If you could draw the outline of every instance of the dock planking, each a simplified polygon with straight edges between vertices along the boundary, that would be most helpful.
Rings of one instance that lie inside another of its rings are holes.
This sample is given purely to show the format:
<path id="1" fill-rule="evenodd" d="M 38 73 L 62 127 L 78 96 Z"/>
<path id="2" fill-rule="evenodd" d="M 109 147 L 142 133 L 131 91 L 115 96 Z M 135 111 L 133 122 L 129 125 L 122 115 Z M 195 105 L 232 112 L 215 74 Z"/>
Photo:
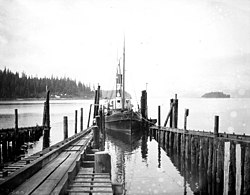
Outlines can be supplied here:
<path id="1" fill-rule="evenodd" d="M 110 173 L 96 173 L 94 167 L 94 163 L 87 163 L 83 162 L 83 166 L 75 177 L 74 179 L 69 186 L 69 188 L 66 192 L 70 195 L 91 194 L 98 195 L 96 194 L 101 194 L 112 195 L 113 193 L 111 179 Z M 91 155 L 94 153 L 99 151 L 97 150 L 90 150 L 92 151 L 88 151 L 85 155 L 85 161 L 90 162 L 94 162 L 95 158 L 95 155 Z"/>
<path id="2" fill-rule="evenodd" d="M 65 176 L 68 176 L 68 172 L 71 167 L 75 165 L 77 160 L 81 159 L 84 152 L 86 148 L 90 143 L 92 139 L 93 134 L 90 127 L 89 128 L 61 142 L 34 155 L 10 165 L 5 169 L 14 170 L 6 177 L 2 178 L 2 182 L 0 179 L 0 187 L 1 193 L 7 194 L 11 192 L 11 194 L 50 194 L 55 189 L 59 191 L 58 189 L 58 185 L 62 185 L 59 188 L 63 188 L 62 187 L 67 179 L 67 177 L 65 181 Z M 63 184 L 59 183 L 64 180 Z M 26 175 L 23 178 L 22 175 Z"/>
<path id="3" fill-rule="evenodd" d="M 80 147 L 78 152 L 74 150 L 70 152 L 70 148 L 74 148 L 74 144 L 73 144 L 63 152 L 54 160 L 52 161 L 41 170 L 21 185 L 15 190 L 14 190 L 12 194 L 16 194 L 17 192 L 21 192 L 25 194 L 51 194 L 56 187 L 60 182 L 63 177 L 67 174 L 70 167 L 76 160 L 77 158 L 80 154 Z M 83 150 L 83 148 L 91 138 L 89 135 L 88 139 L 84 138 L 84 140 L 79 140 L 76 144 L 82 143 L 81 149 L 82 148 Z"/>

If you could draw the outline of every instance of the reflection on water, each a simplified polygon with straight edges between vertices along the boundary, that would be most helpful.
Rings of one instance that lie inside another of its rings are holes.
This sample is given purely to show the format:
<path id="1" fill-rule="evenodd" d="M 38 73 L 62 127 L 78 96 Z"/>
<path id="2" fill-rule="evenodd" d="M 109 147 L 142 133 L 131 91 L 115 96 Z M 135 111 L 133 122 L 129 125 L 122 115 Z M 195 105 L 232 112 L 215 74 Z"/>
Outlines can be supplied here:
<path id="1" fill-rule="evenodd" d="M 192 194 L 197 189 L 199 178 L 198 171 L 195 166 L 198 163 L 192 163 L 191 169 L 189 164 L 183 164 L 181 159 L 176 155 L 167 150 L 166 144 L 159 145 L 157 141 L 148 136 L 147 133 L 141 132 L 138 136 L 132 137 L 125 135 L 107 134 L 105 148 L 112 156 L 112 181 L 124 184 L 128 194 Z M 249 134 L 250 120 L 250 99 L 197 99 L 179 99 L 179 127 L 182 128 L 184 112 L 184 108 L 190 108 L 190 114 L 188 120 L 188 128 L 199 130 L 209 130 L 213 129 L 214 114 L 220 115 L 220 132 L 231 130 L 236 133 L 244 133 Z M 63 140 L 63 116 L 68 116 L 69 128 L 69 136 L 74 135 L 74 118 L 75 110 L 79 110 L 82 106 L 84 110 L 84 129 L 87 125 L 89 106 L 94 101 L 90 100 L 62 100 L 58 101 L 51 101 L 51 122 L 50 139 L 41 138 L 39 141 L 34 143 L 33 148 L 29 149 L 29 155 L 39 151 L 43 148 L 44 144 L 51 145 Z M 26 126 L 34 126 L 42 123 L 43 104 L 44 100 L 40 101 L 34 101 L 0 102 L 0 128 L 9 128 L 14 127 L 14 109 L 18 109 L 19 117 L 19 127 Z M 149 109 L 150 117 L 157 118 L 157 111 L 158 105 L 162 105 L 162 116 L 161 120 L 164 121 L 169 109 L 169 103 L 168 99 L 151 99 L 149 101 Z M 78 124 L 78 132 L 80 128 L 80 124 Z M 204 183 L 207 179 L 204 175 Z M 190 170 L 192 171 L 182 171 L 184 170 Z"/>
<path id="2" fill-rule="evenodd" d="M 112 158 L 112 181 L 123 184 L 125 186 L 126 194 L 193 194 L 188 184 L 186 185 L 183 177 L 172 163 L 170 159 L 165 152 L 155 140 L 148 137 L 147 131 L 143 131 L 133 136 L 112 131 L 107 132 L 105 149 L 111 154 Z"/>

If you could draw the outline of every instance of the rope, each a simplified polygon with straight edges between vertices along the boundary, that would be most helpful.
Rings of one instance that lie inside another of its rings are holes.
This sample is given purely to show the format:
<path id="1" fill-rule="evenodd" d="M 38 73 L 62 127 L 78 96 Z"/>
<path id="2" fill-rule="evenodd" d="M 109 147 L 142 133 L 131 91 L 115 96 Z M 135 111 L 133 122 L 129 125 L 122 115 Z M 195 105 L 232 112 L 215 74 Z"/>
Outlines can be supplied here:
<path id="1" fill-rule="evenodd" d="M 146 118 L 143 117 L 136 112 L 135 113 L 136 115 L 140 117 L 147 122 L 153 125 L 154 125 L 154 123 L 150 121 Z"/>

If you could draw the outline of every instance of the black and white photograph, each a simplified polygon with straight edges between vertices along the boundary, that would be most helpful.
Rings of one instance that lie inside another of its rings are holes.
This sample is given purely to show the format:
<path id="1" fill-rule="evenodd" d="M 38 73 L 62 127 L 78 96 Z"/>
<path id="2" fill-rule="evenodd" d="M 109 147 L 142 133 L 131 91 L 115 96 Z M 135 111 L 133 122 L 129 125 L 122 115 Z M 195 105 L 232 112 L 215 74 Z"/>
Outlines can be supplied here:
<path id="1" fill-rule="evenodd" d="M 95 195 L 99 194 L 114 195 L 250 195 L 250 0 L 0 0 L 0 195 Z"/>

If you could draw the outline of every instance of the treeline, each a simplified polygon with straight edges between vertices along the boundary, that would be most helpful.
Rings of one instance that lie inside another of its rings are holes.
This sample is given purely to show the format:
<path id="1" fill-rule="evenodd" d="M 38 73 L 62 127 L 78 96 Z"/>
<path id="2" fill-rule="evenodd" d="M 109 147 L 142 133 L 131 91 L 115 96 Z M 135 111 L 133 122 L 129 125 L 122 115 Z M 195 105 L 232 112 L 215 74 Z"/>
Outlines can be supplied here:
<path id="1" fill-rule="evenodd" d="M 19 73 L 14 73 L 9 70 L 5 68 L 4 70 L 0 70 L 0 99 L 5 99 L 28 98 L 40 98 L 45 97 L 46 87 L 50 90 L 52 97 L 59 98 L 85 98 L 85 99 L 94 97 L 94 92 L 89 85 L 87 86 L 80 82 L 77 83 L 76 81 L 69 78 L 60 78 L 56 77 L 46 78 L 40 78 L 36 77 L 28 76 L 23 72 L 20 77 Z"/>

